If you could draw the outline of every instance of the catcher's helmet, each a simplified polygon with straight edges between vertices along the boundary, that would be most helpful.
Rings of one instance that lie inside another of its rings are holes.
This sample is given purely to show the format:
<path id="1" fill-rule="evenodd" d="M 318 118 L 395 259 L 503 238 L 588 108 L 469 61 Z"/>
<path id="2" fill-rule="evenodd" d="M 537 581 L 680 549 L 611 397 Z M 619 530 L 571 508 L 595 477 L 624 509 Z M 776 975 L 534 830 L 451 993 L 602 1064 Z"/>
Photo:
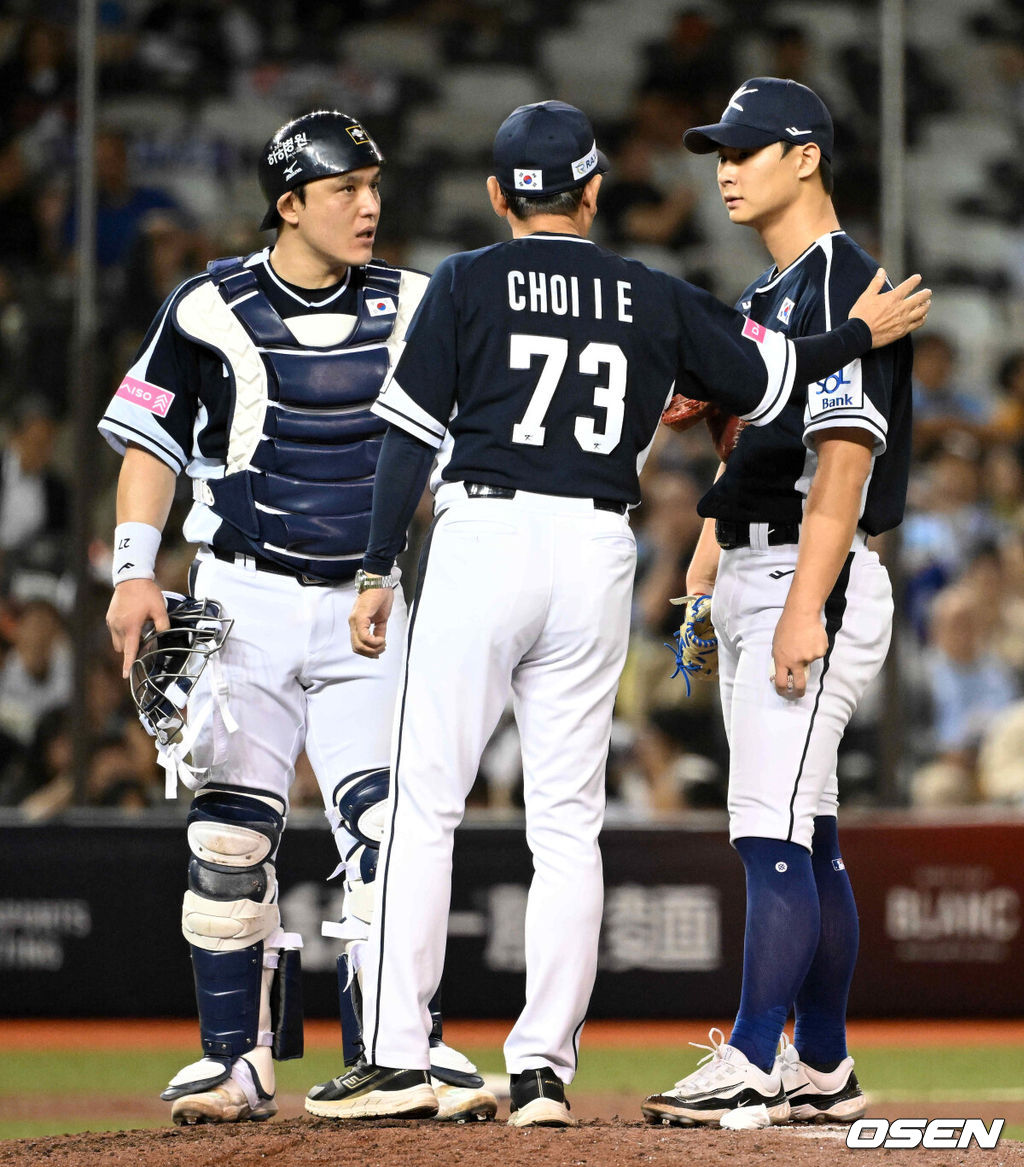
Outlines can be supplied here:
<path id="1" fill-rule="evenodd" d="M 131 694 L 143 725 L 164 746 L 174 742 L 185 725 L 187 701 L 210 656 L 222 648 L 233 622 L 222 614 L 218 601 L 165 592 L 170 628 L 159 632 L 151 627 L 144 636 L 130 673 Z"/>
<path id="2" fill-rule="evenodd" d="M 381 164 L 385 159 L 376 143 L 358 120 L 338 111 L 319 110 L 303 115 L 282 126 L 267 143 L 260 158 L 258 172 L 260 186 L 270 205 L 258 229 L 266 230 L 281 224 L 276 202 L 284 193 L 308 182 L 357 169 Z"/>

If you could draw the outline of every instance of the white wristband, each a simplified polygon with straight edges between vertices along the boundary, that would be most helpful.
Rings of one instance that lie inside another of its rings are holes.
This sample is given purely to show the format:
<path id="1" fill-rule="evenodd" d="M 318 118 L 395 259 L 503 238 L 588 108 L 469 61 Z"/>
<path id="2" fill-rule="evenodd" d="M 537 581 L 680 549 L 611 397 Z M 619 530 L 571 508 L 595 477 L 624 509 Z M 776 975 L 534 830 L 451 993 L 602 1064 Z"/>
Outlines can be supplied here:
<path id="1" fill-rule="evenodd" d="M 155 579 L 155 563 L 161 540 L 161 531 L 149 524 L 141 522 L 124 522 L 115 526 L 112 577 L 114 586 L 128 579 Z"/>

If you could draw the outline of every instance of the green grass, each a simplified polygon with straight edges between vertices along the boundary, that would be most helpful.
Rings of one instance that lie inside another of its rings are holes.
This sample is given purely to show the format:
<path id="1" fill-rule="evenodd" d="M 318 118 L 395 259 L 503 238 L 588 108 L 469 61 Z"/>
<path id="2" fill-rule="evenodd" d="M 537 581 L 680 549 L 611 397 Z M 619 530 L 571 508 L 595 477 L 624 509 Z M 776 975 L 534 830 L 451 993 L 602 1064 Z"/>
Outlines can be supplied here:
<path id="1" fill-rule="evenodd" d="M 1024 1047 L 955 1045 L 944 1047 L 892 1047 L 853 1050 L 861 1080 L 877 1101 L 893 1102 L 905 1099 L 944 1101 L 1024 1101 L 1019 1067 L 1024 1063 Z M 0 1061 L 0 1116 L 4 1098 L 29 1093 L 72 1099 L 76 1096 L 140 1097 L 152 1100 L 177 1069 L 195 1056 L 192 1046 L 143 1050 L 7 1051 Z M 644 1094 L 661 1089 L 693 1069 L 700 1051 L 688 1049 L 611 1049 L 587 1046 L 584 1040 L 580 1069 L 573 1087 L 579 1093 L 601 1092 L 634 1095 L 638 1103 Z M 62 1117 L 60 1103 L 55 1101 L 52 1118 L 28 1119 L 0 1119 L 0 1138 L 24 1138 L 82 1131 L 166 1125 L 166 1118 L 146 1121 L 119 1115 L 113 1100 L 110 1106 L 85 1118 Z M 299 1061 L 278 1064 L 278 1091 L 285 1093 L 304 1093 L 310 1085 L 339 1073 L 341 1065 L 339 1054 L 316 1049 Z M 485 1071 L 502 1072 L 503 1064 L 500 1048 L 466 1048 L 465 1052 Z M 1004 1138 L 1024 1139 L 1024 1124 L 1005 1128 Z"/>

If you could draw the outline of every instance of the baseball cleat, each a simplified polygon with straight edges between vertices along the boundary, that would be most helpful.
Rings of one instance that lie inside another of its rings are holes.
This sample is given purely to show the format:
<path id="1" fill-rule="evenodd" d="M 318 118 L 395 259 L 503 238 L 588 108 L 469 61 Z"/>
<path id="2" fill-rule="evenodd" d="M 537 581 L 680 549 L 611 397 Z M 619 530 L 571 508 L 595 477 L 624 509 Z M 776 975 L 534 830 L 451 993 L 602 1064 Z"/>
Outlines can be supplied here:
<path id="1" fill-rule="evenodd" d="M 471 1121 L 486 1121 L 495 1117 L 497 1109 L 497 1097 L 485 1087 L 484 1080 L 471 1060 L 439 1039 L 432 1040 L 430 1052 L 431 1064 L 431 1082 L 438 1100 L 436 1120 L 460 1123 Z"/>
<path id="2" fill-rule="evenodd" d="M 400 1118 L 407 1119 L 434 1117 L 438 1110 L 438 1100 L 430 1083 L 429 1072 L 425 1070 L 387 1068 L 360 1061 L 343 1075 L 311 1088 L 305 1100 L 305 1110 L 315 1116 L 343 1119 Z"/>
<path id="3" fill-rule="evenodd" d="M 431 1077 L 431 1081 L 438 1103 L 438 1109 L 434 1120 L 461 1123 L 473 1121 L 487 1121 L 495 1117 L 497 1110 L 497 1100 L 494 1094 L 482 1088 L 478 1089 L 452 1086 Z"/>
<path id="4" fill-rule="evenodd" d="M 229 1070 L 221 1063 L 206 1058 L 183 1068 L 172 1080 L 161 1096 L 165 1101 L 172 1101 L 171 1119 L 177 1125 L 192 1125 L 212 1123 L 261 1122 L 273 1117 L 279 1110 L 272 1094 L 265 1089 L 254 1066 L 243 1057 L 236 1060 Z"/>
<path id="5" fill-rule="evenodd" d="M 776 1060 L 776 1067 L 780 1072 L 790 1107 L 792 1121 L 815 1123 L 850 1123 L 862 1117 L 866 1111 L 867 1101 L 854 1072 L 854 1059 L 848 1056 L 831 1072 L 816 1070 L 802 1061 L 796 1048 L 785 1039 Z"/>
<path id="6" fill-rule="evenodd" d="M 776 1063 L 769 1074 L 754 1066 L 741 1051 L 725 1043 L 723 1033 L 715 1027 L 709 1034 L 712 1045 L 690 1044 L 709 1051 L 694 1072 L 676 1083 L 671 1090 L 647 1097 L 640 1108 L 648 1123 L 680 1126 L 717 1125 L 728 1112 L 741 1108 L 765 1106 L 771 1124 L 785 1123 L 790 1117 L 790 1107 L 782 1082 L 781 1070 Z"/>
<path id="7" fill-rule="evenodd" d="M 507 1124 L 518 1127 L 538 1126 L 551 1127 L 577 1126 L 577 1120 L 569 1113 L 569 1105 L 565 1098 L 564 1085 L 549 1066 L 510 1075 L 511 1115 Z"/>

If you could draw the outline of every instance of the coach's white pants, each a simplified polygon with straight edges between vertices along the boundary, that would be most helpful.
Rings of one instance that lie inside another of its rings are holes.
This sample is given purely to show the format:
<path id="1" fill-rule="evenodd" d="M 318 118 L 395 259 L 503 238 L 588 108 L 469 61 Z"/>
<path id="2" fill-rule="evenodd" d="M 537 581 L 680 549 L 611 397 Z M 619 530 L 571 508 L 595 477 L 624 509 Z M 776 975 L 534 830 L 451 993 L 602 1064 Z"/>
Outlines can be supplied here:
<path id="1" fill-rule="evenodd" d="M 377 904 L 365 974 L 364 1025 L 369 1060 L 389 1067 L 424 1068 L 429 1065 L 427 1004 L 441 980 L 450 903 L 453 833 L 461 819 L 482 753 L 511 693 L 522 742 L 527 839 L 535 862 L 526 915 L 526 1003 L 504 1047 L 509 1073 L 550 1064 L 564 1081 L 571 1081 L 576 1067 L 576 1044 L 594 982 L 603 902 L 602 869 L 598 841 L 604 810 L 604 783 L 613 705 L 627 644 L 636 545 L 626 517 L 594 509 L 590 501 L 518 493 L 515 499 L 467 499 L 459 485 L 438 495 L 445 508 L 432 530 L 409 630 L 394 729 L 389 833 L 382 847 L 376 883 Z"/>
<path id="2" fill-rule="evenodd" d="M 719 668 L 721 697 L 730 752 L 729 791 L 730 836 L 775 838 L 795 842 L 810 850 L 815 815 L 836 815 L 838 806 L 837 753 L 843 733 L 866 688 L 882 667 L 890 641 L 893 605 L 889 576 L 875 554 L 858 538 L 825 610 L 831 649 L 811 666 L 805 695 L 797 701 L 780 696 L 770 682 L 772 640 L 794 575 L 797 545 L 722 551 L 712 602 L 713 617 L 719 640 Z"/>

